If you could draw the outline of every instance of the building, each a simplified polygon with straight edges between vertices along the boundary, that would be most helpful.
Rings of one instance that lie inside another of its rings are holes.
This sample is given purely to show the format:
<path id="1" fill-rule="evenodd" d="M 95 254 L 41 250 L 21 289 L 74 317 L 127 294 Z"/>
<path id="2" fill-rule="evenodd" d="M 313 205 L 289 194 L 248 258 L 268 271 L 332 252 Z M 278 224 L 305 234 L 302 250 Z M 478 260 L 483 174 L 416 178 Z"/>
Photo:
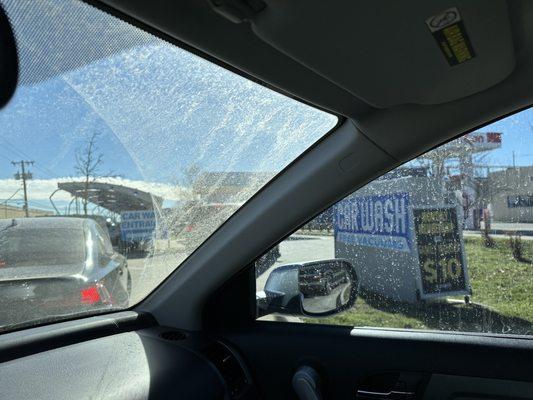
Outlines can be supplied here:
<path id="1" fill-rule="evenodd" d="M 195 180 L 193 184 L 193 197 L 204 203 L 240 203 L 244 202 L 254 193 L 267 183 L 274 175 L 273 173 L 257 172 L 202 172 Z"/>
<path id="2" fill-rule="evenodd" d="M 533 166 L 525 166 L 521 167 L 513 167 L 502 170 L 489 173 L 486 191 L 492 210 L 492 220 L 499 222 L 517 222 L 526 223 L 533 222 Z"/>

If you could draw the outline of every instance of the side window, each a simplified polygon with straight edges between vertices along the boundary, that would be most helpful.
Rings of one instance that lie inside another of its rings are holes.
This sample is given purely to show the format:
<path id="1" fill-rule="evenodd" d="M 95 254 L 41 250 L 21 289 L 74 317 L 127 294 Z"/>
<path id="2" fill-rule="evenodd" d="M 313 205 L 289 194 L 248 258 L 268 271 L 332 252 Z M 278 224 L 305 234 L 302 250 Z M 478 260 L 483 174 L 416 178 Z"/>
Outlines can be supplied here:
<path id="1" fill-rule="evenodd" d="M 353 193 L 319 215 L 256 262 L 258 314 L 261 318 L 272 319 L 272 310 L 260 303 L 279 296 L 274 285 L 267 284 L 270 275 L 280 267 L 290 264 L 300 266 L 299 289 L 303 303 L 313 301 L 327 309 L 335 306 L 335 287 L 342 287 L 340 279 L 327 278 L 324 273 L 301 273 L 307 264 L 316 266 L 316 260 L 345 259 L 352 265 L 356 275 L 357 301 L 342 313 L 319 318 L 304 316 L 288 318 L 302 322 L 367 327 L 436 330 L 509 334 L 533 334 L 533 155 L 529 150 L 533 140 L 532 111 L 526 110 L 443 145 L 394 170 Z"/>

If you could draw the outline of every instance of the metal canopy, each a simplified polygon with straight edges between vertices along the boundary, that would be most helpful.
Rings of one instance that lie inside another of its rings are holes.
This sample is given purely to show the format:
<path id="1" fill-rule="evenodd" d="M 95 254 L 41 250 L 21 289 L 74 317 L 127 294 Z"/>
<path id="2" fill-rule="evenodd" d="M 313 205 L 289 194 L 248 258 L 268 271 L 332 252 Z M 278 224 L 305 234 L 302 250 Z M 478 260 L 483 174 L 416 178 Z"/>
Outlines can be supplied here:
<path id="1" fill-rule="evenodd" d="M 87 198 L 89 202 L 118 214 L 124 211 L 143 210 L 150 210 L 156 208 L 153 206 L 161 206 L 163 199 L 150 193 L 142 191 L 141 190 L 120 185 L 100 182 L 91 182 L 88 187 L 88 193 Z M 62 182 L 58 184 L 58 189 L 68 191 L 73 197 L 84 198 L 85 186 L 85 182 Z"/>

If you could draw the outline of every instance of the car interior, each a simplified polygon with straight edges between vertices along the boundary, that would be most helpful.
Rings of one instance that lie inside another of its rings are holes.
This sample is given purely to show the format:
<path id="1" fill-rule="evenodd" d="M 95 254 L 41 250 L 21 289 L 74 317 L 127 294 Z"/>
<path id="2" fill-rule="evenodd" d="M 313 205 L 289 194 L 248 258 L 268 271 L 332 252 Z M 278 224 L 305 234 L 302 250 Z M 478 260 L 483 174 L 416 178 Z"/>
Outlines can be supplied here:
<path id="1" fill-rule="evenodd" d="M 531 106 L 533 93 L 533 3 L 524 0 L 384 1 L 180 0 L 75 0 L 106 13 L 262 86 L 338 117 L 338 124 L 254 194 L 141 302 L 127 309 L 25 326 L 0 334 L 0 397 L 8 399 L 349 399 L 376 400 L 447 399 L 533 399 L 533 342 L 530 336 L 406 329 L 369 328 L 258 320 L 254 261 L 317 215 L 357 189 L 432 148 Z M 7 105 L 17 86 L 17 44 L 7 16 L 0 13 L 0 106 Z M 449 25 L 447 18 L 455 18 L 462 49 L 449 48 L 439 24 Z M 283 304 L 287 313 L 314 316 L 292 304 Z M 338 278 L 341 286 L 351 280 L 349 272 Z M 356 298 L 351 296 L 341 308 L 351 307 Z M 73 63 L 64 65 L 66 71 L 80 66 Z"/>

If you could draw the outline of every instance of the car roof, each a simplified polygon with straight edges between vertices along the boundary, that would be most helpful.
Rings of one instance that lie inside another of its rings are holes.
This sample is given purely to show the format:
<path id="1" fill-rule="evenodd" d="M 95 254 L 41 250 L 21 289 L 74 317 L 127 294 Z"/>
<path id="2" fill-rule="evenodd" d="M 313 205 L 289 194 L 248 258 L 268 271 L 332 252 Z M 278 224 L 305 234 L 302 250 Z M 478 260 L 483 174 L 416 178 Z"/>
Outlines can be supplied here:
<path id="1" fill-rule="evenodd" d="M 36 218 L 22 218 L 0 219 L 0 230 L 14 224 L 17 229 L 37 229 L 41 228 L 54 229 L 83 229 L 90 220 L 83 218 L 61 217 L 38 217 Z"/>

